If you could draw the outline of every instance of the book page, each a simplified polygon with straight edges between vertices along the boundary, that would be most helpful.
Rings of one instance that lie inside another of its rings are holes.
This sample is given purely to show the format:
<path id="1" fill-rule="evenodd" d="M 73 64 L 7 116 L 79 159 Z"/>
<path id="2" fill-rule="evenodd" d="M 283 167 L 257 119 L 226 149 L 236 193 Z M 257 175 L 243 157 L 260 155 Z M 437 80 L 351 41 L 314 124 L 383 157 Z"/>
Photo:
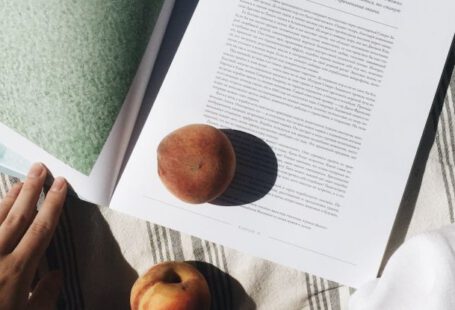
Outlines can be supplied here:
<path id="1" fill-rule="evenodd" d="M 335 281 L 355 287 L 376 277 L 382 257 L 454 34 L 455 26 L 449 13 L 455 9 L 454 1 L 444 0 L 430 3 L 423 0 L 380 1 L 240 0 L 230 2 L 201 0 L 113 198 L 112 207 L 124 212 Z M 158 178 L 156 150 L 160 140 L 173 130 L 191 123 L 207 123 L 223 129 L 234 144 L 238 161 L 236 176 L 229 190 L 215 202 L 198 206 L 184 204 L 168 192 Z"/>
<path id="2" fill-rule="evenodd" d="M 0 106 L 0 142 L 30 162 L 43 161 L 55 175 L 65 175 L 81 197 L 92 202 L 105 205 L 109 202 L 132 130 L 136 119 L 173 5 L 174 0 L 138 1 L 132 3 L 119 0 L 108 4 L 97 1 L 80 3 L 29 1 L 9 3 L 1 10 L 0 37 L 4 51 L 1 56 L 0 95 L 2 102 Z"/>

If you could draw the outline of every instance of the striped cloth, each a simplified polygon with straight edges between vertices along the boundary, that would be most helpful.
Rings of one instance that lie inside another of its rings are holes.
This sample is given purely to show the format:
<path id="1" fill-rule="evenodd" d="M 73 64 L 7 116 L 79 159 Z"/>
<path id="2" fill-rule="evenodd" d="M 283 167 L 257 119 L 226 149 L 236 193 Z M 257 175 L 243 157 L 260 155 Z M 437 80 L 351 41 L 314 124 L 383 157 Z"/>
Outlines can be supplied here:
<path id="1" fill-rule="evenodd" d="M 128 309 L 130 289 L 135 279 L 152 265 L 162 261 L 173 260 L 191 261 L 208 279 L 213 297 L 212 309 L 280 309 L 337 310 L 347 309 L 348 299 L 353 290 L 348 287 L 247 255 L 231 249 L 150 223 L 119 214 L 107 208 L 100 208 L 69 198 L 55 236 L 40 267 L 40 274 L 52 269 L 62 269 L 65 275 L 65 285 L 59 302 L 58 309 Z M 385 261 L 400 243 L 417 233 L 440 227 L 454 222 L 455 186 L 455 77 L 453 77 L 447 93 L 437 100 L 429 119 L 410 179 L 385 257 Z M 0 175 L 0 196 L 4 195 L 15 179 Z"/>

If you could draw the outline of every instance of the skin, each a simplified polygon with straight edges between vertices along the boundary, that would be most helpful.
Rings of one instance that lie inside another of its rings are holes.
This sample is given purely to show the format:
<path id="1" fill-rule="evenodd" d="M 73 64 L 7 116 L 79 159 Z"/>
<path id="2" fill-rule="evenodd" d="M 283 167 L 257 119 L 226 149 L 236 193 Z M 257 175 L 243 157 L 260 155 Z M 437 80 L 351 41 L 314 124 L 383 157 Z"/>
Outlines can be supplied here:
<path id="1" fill-rule="evenodd" d="M 236 162 L 234 150 L 231 143 L 226 135 L 219 130 L 211 126 L 200 124 L 193 124 L 181 128 L 171 133 L 162 140 L 157 150 L 158 156 L 158 175 L 168 190 L 178 198 L 188 203 L 198 204 L 212 201 L 224 192 L 231 182 L 235 174 Z"/>
<path id="2" fill-rule="evenodd" d="M 180 262 L 165 262 L 157 265 L 153 267 L 145 274 L 136 281 L 131 292 L 131 310 L 138 310 L 209 310 L 210 306 L 210 293 L 208 285 L 203 275 L 196 269 L 188 264 Z"/>
<path id="3" fill-rule="evenodd" d="M 0 309 L 50 310 L 55 308 L 62 282 L 62 274 L 58 271 L 50 272 L 41 279 L 33 289 L 32 283 L 40 261 L 52 238 L 60 216 L 66 196 L 68 186 L 66 181 L 62 178 L 56 178 L 39 211 L 35 209 L 48 172 L 43 164 L 34 164 L 23 184 L 16 184 L 0 203 Z"/>

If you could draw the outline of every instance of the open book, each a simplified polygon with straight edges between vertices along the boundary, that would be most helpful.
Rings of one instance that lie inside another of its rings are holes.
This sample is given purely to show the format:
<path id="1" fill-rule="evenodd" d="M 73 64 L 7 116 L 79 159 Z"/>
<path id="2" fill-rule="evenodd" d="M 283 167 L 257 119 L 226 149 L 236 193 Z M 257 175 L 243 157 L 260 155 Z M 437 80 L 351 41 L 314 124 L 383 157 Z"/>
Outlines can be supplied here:
<path id="1" fill-rule="evenodd" d="M 65 157 L 52 157 L 47 150 L 33 146 L 0 116 L 2 140 L 7 147 L 33 161 L 42 160 L 57 174 L 66 174 L 80 196 L 95 202 L 110 202 L 111 208 L 258 256 L 355 287 L 376 276 L 422 133 L 453 38 L 455 27 L 451 14 L 455 9 L 453 0 L 382 0 L 374 1 L 352 0 L 200 0 L 197 8 L 137 143 L 115 190 L 113 189 L 121 159 L 134 117 L 120 116 L 111 134 L 116 143 L 105 143 L 103 151 L 120 154 L 114 161 L 105 161 L 102 152 L 93 163 L 70 161 Z M 175 129 L 191 123 L 207 123 L 225 130 L 236 150 L 238 165 L 233 184 L 219 201 L 198 206 L 185 204 L 171 195 L 160 181 L 157 172 L 157 147 L 162 138 Z M 127 115 L 137 110 L 125 103 L 122 112 Z M 34 124 L 37 137 L 41 137 L 41 124 Z"/>

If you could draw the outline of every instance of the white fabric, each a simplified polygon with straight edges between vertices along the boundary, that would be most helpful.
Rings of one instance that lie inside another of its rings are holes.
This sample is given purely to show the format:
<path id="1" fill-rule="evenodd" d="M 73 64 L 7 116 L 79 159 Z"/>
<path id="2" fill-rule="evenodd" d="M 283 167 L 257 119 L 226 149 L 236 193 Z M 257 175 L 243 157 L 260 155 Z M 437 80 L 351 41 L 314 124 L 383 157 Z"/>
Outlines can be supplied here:
<path id="1" fill-rule="evenodd" d="M 436 231 L 425 233 L 412 238 L 403 244 L 391 258 L 388 263 L 381 278 L 368 283 L 362 287 L 350 298 L 350 310 L 406 310 L 410 309 L 417 310 L 455 310 L 455 226 L 451 225 Z"/>

